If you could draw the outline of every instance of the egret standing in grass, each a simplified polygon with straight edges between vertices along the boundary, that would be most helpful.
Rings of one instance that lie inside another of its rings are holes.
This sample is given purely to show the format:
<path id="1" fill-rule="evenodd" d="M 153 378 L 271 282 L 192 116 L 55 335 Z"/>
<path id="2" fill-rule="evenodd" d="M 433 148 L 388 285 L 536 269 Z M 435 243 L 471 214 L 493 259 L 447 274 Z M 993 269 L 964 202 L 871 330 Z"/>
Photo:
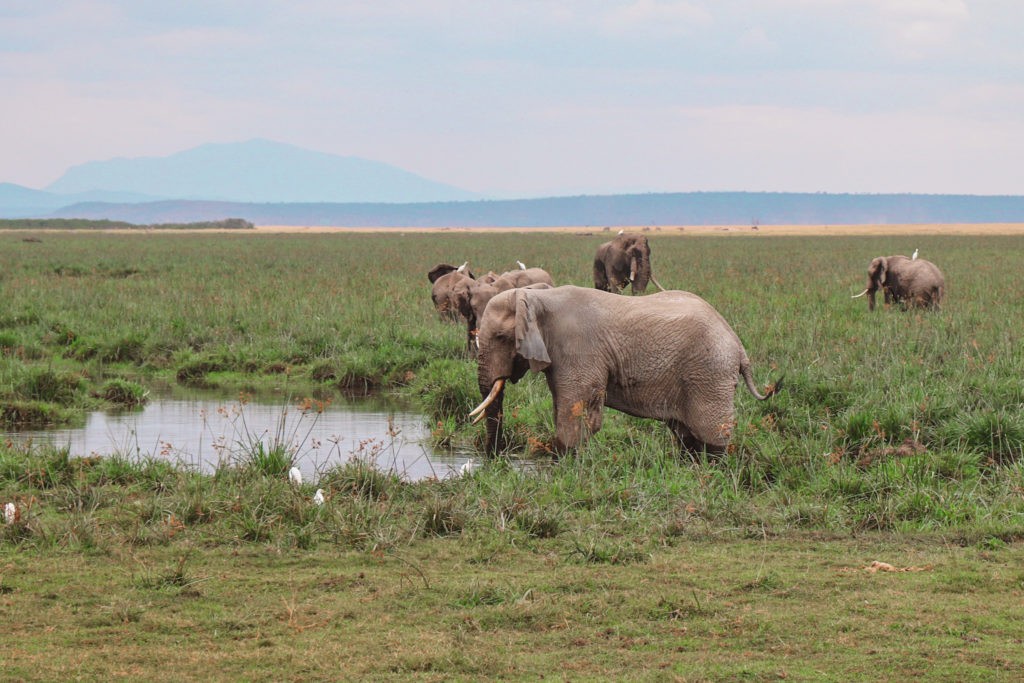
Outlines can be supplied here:
<path id="1" fill-rule="evenodd" d="M 475 460 L 471 458 L 462 464 L 459 470 L 460 477 L 470 476 L 480 465 L 474 461 Z"/>
<path id="2" fill-rule="evenodd" d="M 527 269 L 524 263 L 518 260 L 516 262 L 520 270 L 525 270 Z"/>
<path id="3" fill-rule="evenodd" d="M 325 501 L 325 498 L 323 490 L 318 488 L 315 493 L 312 500 L 313 503 L 318 506 L 322 506 Z"/>
<path id="4" fill-rule="evenodd" d="M 913 253 L 912 252 L 911 260 L 916 260 L 918 257 L 918 250 L 916 247 Z"/>
<path id="5" fill-rule="evenodd" d="M 294 466 L 290 468 L 288 474 L 289 480 L 292 485 L 296 487 L 301 486 L 302 482 L 302 472 L 296 467 Z"/>

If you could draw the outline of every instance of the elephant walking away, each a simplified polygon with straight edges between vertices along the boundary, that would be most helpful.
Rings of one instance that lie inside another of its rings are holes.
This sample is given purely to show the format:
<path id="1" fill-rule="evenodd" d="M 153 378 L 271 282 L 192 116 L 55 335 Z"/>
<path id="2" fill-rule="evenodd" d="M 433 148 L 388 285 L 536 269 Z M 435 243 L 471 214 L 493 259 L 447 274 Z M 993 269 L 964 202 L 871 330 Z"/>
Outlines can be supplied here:
<path id="1" fill-rule="evenodd" d="M 624 289 L 627 285 L 631 285 L 633 295 L 642 294 L 651 280 L 659 290 L 665 291 L 653 276 L 648 241 L 646 236 L 620 232 L 616 238 L 599 246 L 594 259 L 593 273 L 595 289 L 616 293 Z"/>
<path id="2" fill-rule="evenodd" d="M 734 422 L 734 396 L 739 377 L 758 400 L 764 400 L 781 389 L 781 379 L 762 396 L 754 385 L 750 362 L 737 335 L 717 311 L 700 297 L 684 291 L 667 291 L 632 300 L 594 289 L 566 286 L 548 289 L 516 289 L 499 293 L 490 300 L 481 319 L 478 337 L 478 385 L 484 400 L 470 415 L 486 418 L 487 450 L 492 453 L 502 449 L 503 398 L 505 382 L 517 382 L 530 370 L 544 373 L 552 396 L 556 429 L 555 451 L 573 448 L 600 429 L 605 405 L 631 415 L 664 421 L 685 450 L 723 452 L 729 443 Z"/>
<path id="3" fill-rule="evenodd" d="M 937 266 L 925 259 L 911 258 L 901 255 L 876 257 L 871 263 L 868 270 L 867 288 L 852 298 L 868 295 L 868 310 L 874 310 L 876 292 L 882 288 L 885 304 L 899 304 L 905 309 L 909 307 L 925 308 L 936 310 L 940 308 L 945 288 L 944 276 Z"/>

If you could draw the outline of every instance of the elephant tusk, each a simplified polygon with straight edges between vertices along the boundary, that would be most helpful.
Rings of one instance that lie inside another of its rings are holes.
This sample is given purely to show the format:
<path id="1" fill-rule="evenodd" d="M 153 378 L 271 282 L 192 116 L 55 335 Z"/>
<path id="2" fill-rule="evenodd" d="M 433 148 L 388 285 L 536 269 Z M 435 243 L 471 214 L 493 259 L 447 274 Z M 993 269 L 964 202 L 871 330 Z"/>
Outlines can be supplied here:
<path id="1" fill-rule="evenodd" d="M 865 295 L 868 291 L 867 287 L 866 289 L 859 294 L 855 295 L 854 295 L 850 298 L 858 298 Z"/>
<path id="2" fill-rule="evenodd" d="M 470 418 L 484 411 L 495 399 L 502 390 L 505 382 L 504 379 L 499 378 L 493 384 L 490 392 L 480 405 L 468 414 Z"/>
<path id="3" fill-rule="evenodd" d="M 472 426 L 477 424 L 486 417 L 486 412 L 482 412 L 474 418 L 471 422 Z"/>

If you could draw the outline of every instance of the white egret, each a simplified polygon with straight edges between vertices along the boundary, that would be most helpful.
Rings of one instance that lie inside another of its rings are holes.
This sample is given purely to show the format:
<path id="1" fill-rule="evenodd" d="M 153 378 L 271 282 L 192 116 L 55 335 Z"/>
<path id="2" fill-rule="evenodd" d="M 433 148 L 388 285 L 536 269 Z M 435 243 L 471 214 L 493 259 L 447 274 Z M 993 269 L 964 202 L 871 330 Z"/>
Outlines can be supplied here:
<path id="1" fill-rule="evenodd" d="M 918 256 L 918 250 L 916 247 L 911 257 L 911 260 L 916 260 Z"/>
<path id="2" fill-rule="evenodd" d="M 294 466 L 290 468 L 288 474 L 289 480 L 292 485 L 297 487 L 302 485 L 302 472 L 296 467 Z"/>
<path id="3" fill-rule="evenodd" d="M 520 270 L 526 270 L 526 268 L 525 264 L 520 261 L 517 260 L 516 262 Z"/>
<path id="4" fill-rule="evenodd" d="M 19 516 L 17 507 L 14 502 L 9 502 L 4 505 L 4 520 L 6 524 L 13 524 L 17 521 Z"/>
<path id="5" fill-rule="evenodd" d="M 456 269 L 459 273 L 465 272 L 466 269 L 468 265 L 468 260 L 461 265 L 461 266 Z"/>
<path id="6" fill-rule="evenodd" d="M 459 472 L 461 477 L 470 476 L 480 465 L 471 458 L 461 465 Z"/>
<path id="7" fill-rule="evenodd" d="M 624 234 L 624 229 L 620 229 L 618 233 L 616 233 L 620 236 Z"/>
<path id="8" fill-rule="evenodd" d="M 315 493 L 313 497 L 312 502 L 318 506 L 323 505 L 325 499 L 323 490 L 318 488 Z"/>

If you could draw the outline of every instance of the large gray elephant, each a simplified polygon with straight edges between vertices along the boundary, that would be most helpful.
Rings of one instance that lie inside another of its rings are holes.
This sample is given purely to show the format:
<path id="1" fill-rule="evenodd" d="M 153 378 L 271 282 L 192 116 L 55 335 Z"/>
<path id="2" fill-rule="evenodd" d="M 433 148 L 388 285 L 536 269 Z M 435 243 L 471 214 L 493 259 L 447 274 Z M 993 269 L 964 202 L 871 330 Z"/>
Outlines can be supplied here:
<path id="1" fill-rule="evenodd" d="M 645 291 L 649 281 L 654 282 L 660 291 L 665 291 L 653 276 L 650 255 L 650 248 L 646 236 L 620 232 L 616 238 L 599 246 L 595 255 L 593 270 L 595 289 L 618 293 L 628 285 L 632 286 L 633 295 L 641 294 Z"/>
<path id="2" fill-rule="evenodd" d="M 885 304 L 900 304 L 903 308 L 916 307 L 938 310 L 944 295 L 945 285 L 943 275 L 936 265 L 926 260 L 898 255 L 874 258 L 869 267 L 866 289 L 852 298 L 856 298 L 867 294 L 869 310 L 874 310 L 876 291 L 883 289 Z"/>
<path id="3" fill-rule="evenodd" d="M 574 447 L 601 427 L 604 405 L 635 416 L 663 420 L 686 450 L 720 452 L 728 446 L 734 422 L 734 396 L 739 376 L 743 378 L 749 391 L 762 401 L 781 388 L 781 381 L 761 396 L 754 384 L 750 362 L 736 333 L 710 304 L 690 292 L 668 291 L 632 300 L 594 289 L 565 286 L 546 290 L 516 289 L 497 294 L 486 306 L 478 336 L 478 384 L 484 400 L 470 415 L 486 418 L 487 450 L 492 453 L 502 448 L 504 383 L 518 381 L 530 370 L 544 373 L 553 398 L 557 452 Z"/>

